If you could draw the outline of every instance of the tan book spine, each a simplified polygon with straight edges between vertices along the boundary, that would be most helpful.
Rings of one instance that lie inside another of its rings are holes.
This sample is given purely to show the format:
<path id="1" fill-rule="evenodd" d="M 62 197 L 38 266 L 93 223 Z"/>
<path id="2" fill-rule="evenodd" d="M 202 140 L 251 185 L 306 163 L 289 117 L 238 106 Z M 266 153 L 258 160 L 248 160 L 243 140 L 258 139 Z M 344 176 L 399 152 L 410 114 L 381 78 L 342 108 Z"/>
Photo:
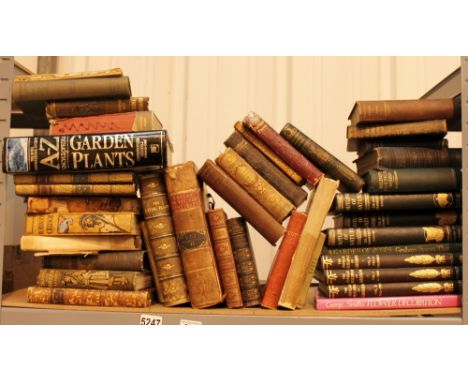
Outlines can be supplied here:
<path id="1" fill-rule="evenodd" d="M 446 120 L 435 120 L 431 121 L 415 122 L 375 126 L 357 126 L 349 125 L 347 128 L 347 139 L 365 139 L 389 137 L 401 137 L 419 135 L 431 135 L 444 136 L 447 132 L 447 125 Z"/>
<path id="2" fill-rule="evenodd" d="M 136 188 L 135 184 L 51 184 L 47 185 L 41 184 L 31 184 L 27 185 L 21 184 L 23 185 L 15 185 L 15 191 L 18 196 L 41 195 L 76 195 L 74 196 L 83 195 L 107 195 L 135 196 Z"/>
<path id="3" fill-rule="evenodd" d="M 88 71 L 71 73 L 57 74 L 55 73 L 41 74 L 25 75 L 15 76 L 14 81 L 15 82 L 37 81 L 52 80 L 75 79 L 92 78 L 118 77 L 123 75 L 123 72 L 121 68 L 114 68 L 110 69 L 101 70 L 93 71 Z"/>
<path id="4" fill-rule="evenodd" d="M 245 160 L 232 149 L 227 148 L 224 153 L 218 156 L 215 161 L 221 167 L 270 213 L 277 221 L 281 222 L 295 209 L 294 205 L 272 186 L 251 167 Z"/>
<path id="5" fill-rule="evenodd" d="M 100 172 L 98 173 L 61 174 L 36 175 L 26 174 L 18 174 L 14 175 L 14 185 L 39 184 L 105 184 L 134 183 L 134 176 L 132 172 Z"/>
<path id="6" fill-rule="evenodd" d="M 26 216 L 24 235 L 62 236 L 97 235 L 139 235 L 140 233 L 136 215 L 132 213 L 120 212 L 114 213 L 59 213 L 30 215 Z"/>

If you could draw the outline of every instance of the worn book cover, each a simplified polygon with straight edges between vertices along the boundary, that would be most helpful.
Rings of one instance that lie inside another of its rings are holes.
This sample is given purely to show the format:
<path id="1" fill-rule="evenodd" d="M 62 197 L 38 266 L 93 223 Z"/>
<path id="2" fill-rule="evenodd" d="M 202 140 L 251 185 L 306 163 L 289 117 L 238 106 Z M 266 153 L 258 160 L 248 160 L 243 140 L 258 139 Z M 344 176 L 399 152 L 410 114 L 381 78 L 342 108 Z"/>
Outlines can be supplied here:
<path id="1" fill-rule="evenodd" d="M 133 172 L 99 172 L 97 173 L 89 173 L 59 174 L 61 173 L 53 174 L 44 174 L 40 175 L 26 174 L 18 174 L 14 175 L 14 185 L 27 184 L 122 184 L 129 184 L 134 183 L 134 176 Z"/>
<path id="2" fill-rule="evenodd" d="M 19 196 L 62 196 L 66 195 L 75 196 L 136 196 L 136 186 L 135 182 L 130 184 L 21 184 L 15 185 L 15 193 Z"/>
<path id="3" fill-rule="evenodd" d="M 43 81 L 73 79 L 97 78 L 112 77 L 119 77 L 123 76 L 123 72 L 121 68 L 113 68 L 109 69 L 90 71 L 77 72 L 60 74 L 56 73 L 46 73 L 26 75 L 16 75 L 13 82 Z"/>

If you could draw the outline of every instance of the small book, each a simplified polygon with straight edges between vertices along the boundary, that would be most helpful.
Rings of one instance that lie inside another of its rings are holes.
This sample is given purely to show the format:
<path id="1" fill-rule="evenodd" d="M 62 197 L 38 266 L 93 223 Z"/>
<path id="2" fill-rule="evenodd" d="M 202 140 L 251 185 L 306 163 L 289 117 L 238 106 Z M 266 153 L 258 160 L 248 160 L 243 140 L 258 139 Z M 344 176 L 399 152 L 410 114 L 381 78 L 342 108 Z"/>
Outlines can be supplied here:
<path id="1" fill-rule="evenodd" d="M 130 184 L 19 184 L 15 185 L 15 193 L 19 196 L 64 196 L 66 195 L 75 196 L 136 196 L 136 186 L 135 182 Z"/>
<path id="2" fill-rule="evenodd" d="M 120 77 L 123 76 L 123 72 L 121 68 L 114 68 L 110 69 L 98 70 L 92 71 L 88 71 L 68 73 L 61 74 L 55 73 L 47 73 L 24 75 L 19 75 L 14 77 L 14 82 L 48 81 L 55 80 L 75 79 L 98 78 Z"/>
<path id="3" fill-rule="evenodd" d="M 125 184 L 134 183 L 135 180 L 133 172 L 100 172 L 98 173 L 86 173 L 64 174 L 57 173 L 57 174 L 38 175 L 28 174 L 18 174 L 14 175 L 14 185 L 27 184 L 121 184 L 121 183 Z"/>
<path id="4" fill-rule="evenodd" d="M 357 149 L 357 153 L 359 157 L 363 156 L 368 152 L 375 148 L 382 147 L 417 147 L 435 149 L 440 150 L 448 148 L 448 139 L 435 139 L 429 136 L 425 138 L 421 137 L 414 139 L 410 137 L 401 139 L 402 138 L 397 138 L 393 139 L 391 138 L 385 139 L 363 140 L 359 141 Z"/>

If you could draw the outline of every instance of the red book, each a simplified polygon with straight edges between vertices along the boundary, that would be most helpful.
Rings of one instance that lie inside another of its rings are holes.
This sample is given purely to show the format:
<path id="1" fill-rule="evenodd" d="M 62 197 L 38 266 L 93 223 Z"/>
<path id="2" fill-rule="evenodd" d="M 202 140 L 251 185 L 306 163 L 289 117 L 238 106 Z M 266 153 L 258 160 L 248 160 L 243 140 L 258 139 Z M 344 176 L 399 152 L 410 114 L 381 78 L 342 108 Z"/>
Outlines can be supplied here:
<path id="1" fill-rule="evenodd" d="M 315 186 L 320 178 L 324 174 L 318 168 L 307 159 L 260 117 L 255 112 L 250 112 L 243 120 L 244 125 L 248 127 L 266 144 L 284 161 L 298 173 L 309 182 L 310 186 Z"/>
<path id="2" fill-rule="evenodd" d="M 137 111 L 133 112 L 112 114 L 105 114 L 94 116 L 79 117 L 62 119 L 54 119 L 50 120 L 50 135 L 94 134 L 107 133 L 117 133 L 137 131 L 141 131 L 158 130 L 162 129 L 162 125 L 154 113 L 150 111 Z"/>
<path id="3" fill-rule="evenodd" d="M 292 214 L 282 241 L 272 265 L 267 281 L 261 305 L 263 307 L 273 309 L 277 307 L 284 284 L 289 270 L 294 253 L 298 244 L 299 238 L 305 224 L 307 217 L 306 213 L 294 211 Z"/>
<path id="4" fill-rule="evenodd" d="M 446 308 L 453 307 L 461 307 L 461 295 L 455 295 L 431 295 L 411 296 L 389 297 L 355 298 L 328 298 L 317 296 L 316 301 L 316 310 L 381 310 L 404 309 Z"/>

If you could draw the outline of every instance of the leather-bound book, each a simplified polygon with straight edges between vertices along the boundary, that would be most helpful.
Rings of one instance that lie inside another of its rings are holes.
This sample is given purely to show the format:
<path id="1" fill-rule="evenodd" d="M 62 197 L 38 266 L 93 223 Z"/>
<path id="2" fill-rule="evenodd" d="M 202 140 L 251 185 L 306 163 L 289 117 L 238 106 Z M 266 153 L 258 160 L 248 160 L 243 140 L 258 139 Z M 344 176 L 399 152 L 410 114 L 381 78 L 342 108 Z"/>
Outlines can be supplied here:
<path id="1" fill-rule="evenodd" d="M 90 71 L 76 72 L 59 74 L 57 73 L 45 73 L 25 75 L 19 75 L 14 77 L 14 82 L 48 81 L 54 80 L 77 79 L 101 78 L 118 77 L 123 77 L 123 72 L 121 68 L 112 68 L 110 69 L 96 70 Z"/>
<path id="2" fill-rule="evenodd" d="M 213 248 L 216 256 L 217 262 L 223 288 L 226 295 L 226 306 L 229 308 L 239 308 L 243 307 L 242 295 L 237 274 L 233 251 L 230 240 L 226 214 L 223 209 L 215 209 L 207 211 L 207 218 L 210 229 L 211 236 L 213 244 Z"/>
<path id="3" fill-rule="evenodd" d="M 131 291 L 81 289 L 73 288 L 50 288 L 33 286 L 28 288 L 27 293 L 27 299 L 28 303 L 43 304 L 54 304 L 73 305 L 92 306 L 115 307 L 134 307 L 138 308 L 149 307 L 152 301 L 151 294 L 151 290 Z"/>
<path id="4" fill-rule="evenodd" d="M 258 202 L 278 221 L 281 222 L 286 219 L 295 207 L 292 203 L 288 200 L 278 191 L 254 170 L 247 162 L 232 149 L 228 148 L 216 158 L 216 163 L 230 176 L 239 184 Z"/>
<path id="5" fill-rule="evenodd" d="M 306 214 L 302 212 L 294 211 L 291 216 L 288 225 L 269 272 L 261 305 L 265 308 L 273 309 L 277 307 L 278 303 L 290 265 L 298 243 L 300 235 L 304 226 L 307 216 Z"/>
<path id="6" fill-rule="evenodd" d="M 253 251 L 246 221 L 241 217 L 236 218 L 231 218 L 227 220 L 228 228 L 234 256 L 238 278 L 242 294 L 242 299 L 245 307 L 250 307 L 260 305 L 262 297 L 260 288 L 258 275 L 254 252 Z"/>
<path id="7" fill-rule="evenodd" d="M 307 194 L 303 189 L 298 186 L 259 150 L 239 133 L 235 130 L 224 143 L 228 147 L 232 148 L 238 154 L 248 163 L 252 166 L 253 169 L 276 189 L 285 197 L 298 207 L 306 200 Z"/>
<path id="8" fill-rule="evenodd" d="M 25 184 L 114 184 L 125 183 L 129 184 L 134 182 L 134 174 L 131 172 L 101 172 L 97 173 L 86 173 L 64 174 L 37 175 L 29 174 L 18 174 L 14 175 L 14 185 Z"/>
<path id="9" fill-rule="evenodd" d="M 133 98 L 119 99 L 92 99 L 61 101 L 54 101 L 47 104 L 46 109 L 46 117 L 50 119 L 56 118 L 79 117 L 94 115 L 122 113 L 137 111 L 148 111 L 149 97 L 131 97 Z"/>
<path id="10" fill-rule="evenodd" d="M 284 138 L 307 158 L 315 164 L 330 177 L 340 181 L 340 188 L 344 191 L 351 191 L 358 192 L 364 187 L 364 180 L 351 169 L 337 158 L 290 123 L 287 123 L 280 132 L 280 135 Z"/>
<path id="11" fill-rule="evenodd" d="M 357 149 L 357 153 L 360 158 L 370 151 L 375 148 L 384 147 L 408 147 L 427 148 L 440 150 L 448 148 L 448 139 L 435 139 L 429 136 L 425 138 L 421 137 L 411 138 L 411 137 L 400 139 L 402 138 L 395 138 L 379 139 L 367 140 L 359 141 Z"/>
<path id="12" fill-rule="evenodd" d="M 183 164 L 167 167 L 165 175 L 166 185 L 173 217 L 174 226 L 178 245 L 181 255 L 191 303 L 193 308 L 202 308 L 216 305 L 222 302 L 224 298 L 220 280 L 216 266 L 216 261 L 213 251 L 206 219 L 204 202 L 201 189 L 196 174 L 196 165 L 190 161 Z"/>
<path id="13" fill-rule="evenodd" d="M 207 160 L 198 173 L 199 177 L 228 203 L 242 216 L 267 240 L 274 245 L 279 238 L 283 235 L 284 229 L 265 209 L 238 184 L 218 166 L 212 160 Z"/>
<path id="14" fill-rule="evenodd" d="M 76 196 L 89 196 L 93 195 L 98 196 L 107 196 L 111 195 L 120 196 L 136 196 L 136 186 L 133 182 L 132 184 L 21 184 L 15 185 L 15 193 L 19 196 L 42 196 L 46 195 L 57 196 L 71 195 Z"/>

